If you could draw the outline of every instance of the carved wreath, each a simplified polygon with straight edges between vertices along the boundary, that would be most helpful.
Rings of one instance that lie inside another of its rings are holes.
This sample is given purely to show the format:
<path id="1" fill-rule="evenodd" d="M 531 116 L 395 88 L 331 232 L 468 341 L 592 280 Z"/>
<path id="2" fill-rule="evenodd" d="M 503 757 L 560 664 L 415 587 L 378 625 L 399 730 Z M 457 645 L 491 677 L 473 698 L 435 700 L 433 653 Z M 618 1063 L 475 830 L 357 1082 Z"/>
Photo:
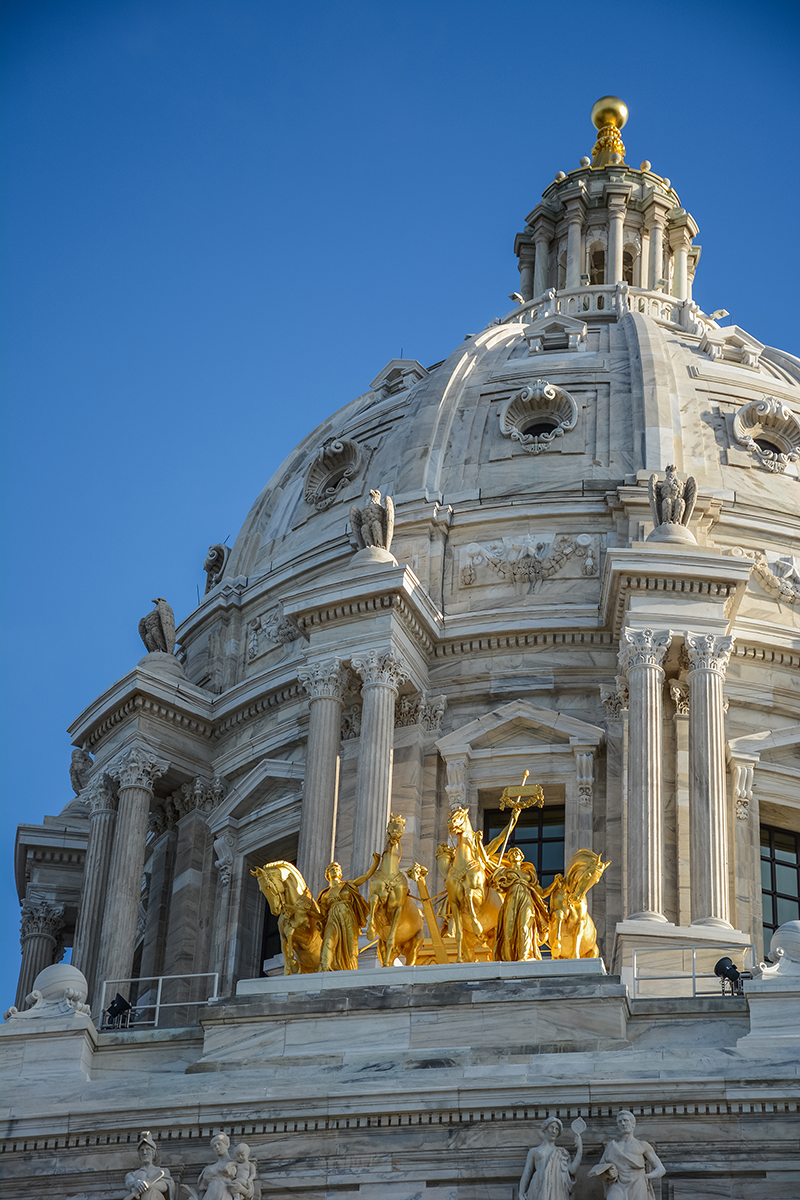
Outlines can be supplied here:
<path id="1" fill-rule="evenodd" d="M 737 442 L 747 448 L 758 460 L 762 466 L 775 473 L 782 473 L 790 463 L 797 462 L 800 457 L 800 422 L 786 405 L 773 396 L 765 396 L 760 400 L 750 402 L 738 410 L 733 419 L 733 431 Z M 761 439 L 770 446 L 759 445 Z"/>
<path id="2" fill-rule="evenodd" d="M 327 440 L 318 451 L 307 471 L 304 489 L 305 501 L 320 511 L 324 511 L 332 505 L 346 486 L 358 473 L 362 460 L 362 454 L 360 446 L 352 440 L 341 438 Z"/>
<path id="3" fill-rule="evenodd" d="M 571 396 L 561 388 L 539 379 L 509 399 L 500 410 L 500 427 L 502 435 L 517 441 L 526 453 L 538 454 L 550 447 L 555 440 L 575 427 L 578 414 L 577 405 Z M 528 432 L 533 426 L 535 431 Z"/>

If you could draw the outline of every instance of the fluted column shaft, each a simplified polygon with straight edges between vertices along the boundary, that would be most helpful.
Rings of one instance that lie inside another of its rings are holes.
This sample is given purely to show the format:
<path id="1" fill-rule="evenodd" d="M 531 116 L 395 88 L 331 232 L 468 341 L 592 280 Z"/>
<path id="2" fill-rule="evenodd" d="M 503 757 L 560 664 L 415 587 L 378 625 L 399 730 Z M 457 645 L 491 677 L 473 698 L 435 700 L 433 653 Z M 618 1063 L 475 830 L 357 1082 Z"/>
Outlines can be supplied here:
<path id="1" fill-rule="evenodd" d="M 347 672 L 338 657 L 324 662 L 315 664 L 299 672 L 299 679 L 309 696 L 309 720 L 302 810 L 298 852 L 298 868 L 315 896 L 326 885 L 324 871 L 333 857 L 336 827 L 341 719 L 344 689 L 347 682 Z"/>
<path id="2" fill-rule="evenodd" d="M 168 764 L 158 758 L 152 750 L 136 745 L 108 769 L 108 774 L 119 781 L 119 804 L 108 878 L 107 897 L 98 962 L 93 1010 L 99 1015 L 104 980 L 130 978 L 132 970 L 149 813 L 155 780 L 166 771 Z M 131 988 L 127 985 L 117 989 L 127 998 Z"/>
<path id="3" fill-rule="evenodd" d="M 650 229 L 650 252 L 649 275 L 649 286 L 651 290 L 655 290 L 658 280 L 662 278 L 663 264 L 663 248 L 664 222 L 660 215 L 654 215 Z"/>
<path id="4" fill-rule="evenodd" d="M 625 205 L 613 206 L 609 205 L 609 252 L 605 283 L 615 284 L 623 280 L 623 227 L 625 212 Z"/>
<path id="5" fill-rule="evenodd" d="M 15 1003 L 17 1008 L 23 1009 L 26 996 L 32 991 L 34 981 L 41 970 L 53 963 L 56 948 L 63 926 L 63 906 L 54 904 L 46 900 L 27 900 L 23 901 L 20 936 L 22 959 Z"/>
<path id="6" fill-rule="evenodd" d="M 520 276 L 520 294 L 526 302 L 532 299 L 534 294 L 534 263 L 532 259 L 522 259 L 519 264 Z"/>
<path id="7" fill-rule="evenodd" d="M 541 296 L 547 288 L 549 248 L 549 239 L 544 232 L 535 236 L 535 263 L 533 289 L 533 297 Z"/>
<path id="8" fill-rule="evenodd" d="M 363 875 L 372 863 L 372 853 L 382 849 L 390 808 L 395 709 L 399 687 L 408 677 L 392 654 L 370 651 L 365 657 L 352 659 L 353 669 L 361 676 L 363 703 L 355 804 L 351 864 L 351 877 Z"/>
<path id="9" fill-rule="evenodd" d="M 106 897 L 116 818 L 117 800 L 104 780 L 89 791 L 90 824 L 80 907 L 71 961 L 84 975 L 88 983 L 90 1004 L 94 993 L 94 977 L 97 963 Z"/>
<path id="10" fill-rule="evenodd" d="M 663 795 L 662 742 L 662 689 L 664 674 L 661 664 L 671 641 L 670 632 L 647 630 L 624 633 L 620 661 L 628 679 L 629 701 L 628 786 L 628 917 L 664 921 L 663 908 Z"/>
<path id="11" fill-rule="evenodd" d="M 687 678 L 690 691 L 690 728 L 689 751 L 691 909 L 692 923 L 730 927 L 730 915 L 727 858 L 727 827 L 723 713 L 723 681 L 734 638 L 711 635 L 686 634 L 685 644 L 690 666 Z"/>
<path id="12" fill-rule="evenodd" d="M 573 290 L 580 287 L 580 280 L 582 260 L 581 248 L 583 219 L 581 209 L 573 209 L 569 214 L 567 250 L 566 283 L 566 290 Z"/>

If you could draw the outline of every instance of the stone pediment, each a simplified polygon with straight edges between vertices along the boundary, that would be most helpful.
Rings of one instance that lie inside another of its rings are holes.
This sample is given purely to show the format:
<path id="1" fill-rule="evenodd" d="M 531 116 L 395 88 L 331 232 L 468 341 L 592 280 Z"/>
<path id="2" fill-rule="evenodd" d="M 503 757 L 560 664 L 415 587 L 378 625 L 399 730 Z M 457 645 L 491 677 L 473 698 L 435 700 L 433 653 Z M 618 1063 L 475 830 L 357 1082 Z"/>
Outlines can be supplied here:
<path id="1" fill-rule="evenodd" d="M 373 380 L 370 385 L 371 390 L 380 394 L 381 398 L 400 393 L 412 387 L 428 375 L 428 371 L 416 360 L 392 359 Z"/>
<path id="2" fill-rule="evenodd" d="M 509 751 L 558 746 L 570 753 L 572 746 L 600 746 L 604 740 L 604 731 L 598 727 L 552 710 L 541 708 L 522 700 L 515 700 L 461 727 L 438 741 L 437 748 L 445 759 L 452 755 L 466 754 L 472 757 L 481 752 L 503 748 Z"/>
<path id="3" fill-rule="evenodd" d="M 304 772 L 303 763 L 265 758 L 239 779 L 228 786 L 225 797 L 214 810 L 211 823 L 214 828 L 221 827 L 230 818 L 240 821 L 252 812 L 280 796 L 301 791 Z"/>
<path id="4" fill-rule="evenodd" d="M 548 350 L 564 349 L 572 351 L 585 350 L 587 345 L 587 324 L 578 318 L 556 313 L 545 313 L 524 327 L 523 333 L 529 348 L 529 353 L 533 354 Z"/>

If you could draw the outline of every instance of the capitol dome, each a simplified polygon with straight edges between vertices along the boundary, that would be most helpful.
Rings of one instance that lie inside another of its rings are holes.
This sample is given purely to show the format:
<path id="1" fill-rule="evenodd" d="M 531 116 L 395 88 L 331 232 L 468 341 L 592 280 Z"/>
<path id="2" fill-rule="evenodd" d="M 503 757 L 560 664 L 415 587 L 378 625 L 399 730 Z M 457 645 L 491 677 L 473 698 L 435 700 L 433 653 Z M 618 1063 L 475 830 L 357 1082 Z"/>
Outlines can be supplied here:
<path id="1" fill-rule="evenodd" d="M 205 596 L 179 627 L 164 596 L 139 625 L 148 653 L 72 722 L 74 792 L 69 817 L 19 829 L 16 872 L 23 907 L 20 997 L 65 944 L 87 981 L 94 1018 L 132 1023 L 99 1035 L 102 1064 L 135 1072 L 132 1109 L 105 1142 L 130 1145 L 146 1099 L 169 1117 L 179 1153 L 199 1169 L 205 1133 L 242 1119 L 232 1133 L 299 1139 L 278 1153 L 294 1189 L 299 1162 L 315 1188 L 328 1188 L 331 1129 L 342 1157 L 352 1152 L 366 1186 L 381 1190 L 392 1127 L 403 1126 L 409 1196 L 457 1144 L 432 1141 L 464 1120 L 491 1127 L 506 1196 L 521 1166 L 513 1121 L 583 1113 L 597 1124 L 625 1099 L 672 1149 L 689 1147 L 716 1188 L 774 1169 L 773 1143 L 738 1114 L 788 1113 L 794 1066 L 767 1045 L 776 1030 L 793 1047 L 792 1008 L 770 1008 L 769 981 L 750 981 L 753 996 L 720 996 L 712 965 L 725 955 L 744 973 L 800 914 L 800 360 L 701 310 L 691 293 L 700 255 L 697 226 L 668 179 L 625 163 L 625 104 L 606 96 L 593 109 L 598 142 L 571 173 L 558 172 L 516 235 L 513 305 L 435 364 L 393 358 L 357 397 L 306 436 L 259 494 L 234 544 L 208 547 Z M 493 845 L 510 860 L 531 895 L 568 895 L 570 904 L 549 908 L 548 950 L 498 953 L 498 932 L 452 899 L 449 867 L 467 827 L 474 857 L 454 874 L 458 886 Z M 409 898 L 417 932 L 404 943 L 366 934 L 335 967 L 318 943 L 310 970 L 293 920 L 342 886 L 358 907 L 376 858 L 393 865 L 384 882 Z M 478 1135 L 459 1152 L 470 1181 L 488 1177 Z M 298 887 L 283 909 L 263 877 L 269 867 Z M 80 1111 L 108 1104 L 80 1075 Z M 583 931 L 566 951 L 560 930 L 567 908 Z M 709 1114 L 709 1130 L 685 1124 L 688 1114 Z M 216 1073 L 199 1102 L 196 1073 Z M 748 1003 L 759 1011 L 745 1047 Z"/>

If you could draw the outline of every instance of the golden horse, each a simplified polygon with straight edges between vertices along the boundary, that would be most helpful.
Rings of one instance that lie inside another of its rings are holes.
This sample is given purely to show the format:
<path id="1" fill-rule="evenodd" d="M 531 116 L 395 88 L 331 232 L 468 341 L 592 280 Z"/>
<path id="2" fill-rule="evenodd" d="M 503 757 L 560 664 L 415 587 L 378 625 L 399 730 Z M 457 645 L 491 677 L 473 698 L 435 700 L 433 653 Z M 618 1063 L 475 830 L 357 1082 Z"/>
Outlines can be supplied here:
<path id="1" fill-rule="evenodd" d="M 382 967 L 391 966 L 397 956 L 402 956 L 407 966 L 414 965 L 423 940 L 423 915 L 410 896 L 406 878 L 399 868 L 401 853 L 401 839 L 406 823 L 404 817 L 390 815 L 386 833 L 386 842 L 379 866 L 369 883 L 369 915 L 366 934 L 369 939 L 377 938 Z"/>
<path id="2" fill-rule="evenodd" d="M 284 958 L 284 974 L 313 973 L 319 971 L 323 921 L 319 908 L 301 874 L 294 865 L 279 859 L 250 872 L 256 877 L 273 915 L 278 916 L 278 926 Z"/>
<path id="3" fill-rule="evenodd" d="M 557 874 L 554 883 L 541 894 L 550 897 L 550 912 L 548 941 L 553 959 L 594 958 L 600 956 L 596 938 L 596 928 L 588 912 L 585 894 L 601 877 L 609 862 L 604 862 L 599 855 L 588 849 L 579 849 L 571 857 L 564 876 Z"/>
<path id="4" fill-rule="evenodd" d="M 497 923 L 502 904 L 499 895 L 487 884 L 487 879 L 500 865 L 499 851 L 505 844 L 518 819 L 520 810 L 515 808 L 508 826 L 484 848 L 481 833 L 472 830 L 468 809 L 462 807 L 451 811 L 448 823 L 449 832 L 456 840 L 455 849 L 443 843 L 437 849 L 436 856 L 440 871 L 445 875 L 451 930 L 456 942 L 457 962 L 475 961 L 475 950 L 492 953 Z"/>

